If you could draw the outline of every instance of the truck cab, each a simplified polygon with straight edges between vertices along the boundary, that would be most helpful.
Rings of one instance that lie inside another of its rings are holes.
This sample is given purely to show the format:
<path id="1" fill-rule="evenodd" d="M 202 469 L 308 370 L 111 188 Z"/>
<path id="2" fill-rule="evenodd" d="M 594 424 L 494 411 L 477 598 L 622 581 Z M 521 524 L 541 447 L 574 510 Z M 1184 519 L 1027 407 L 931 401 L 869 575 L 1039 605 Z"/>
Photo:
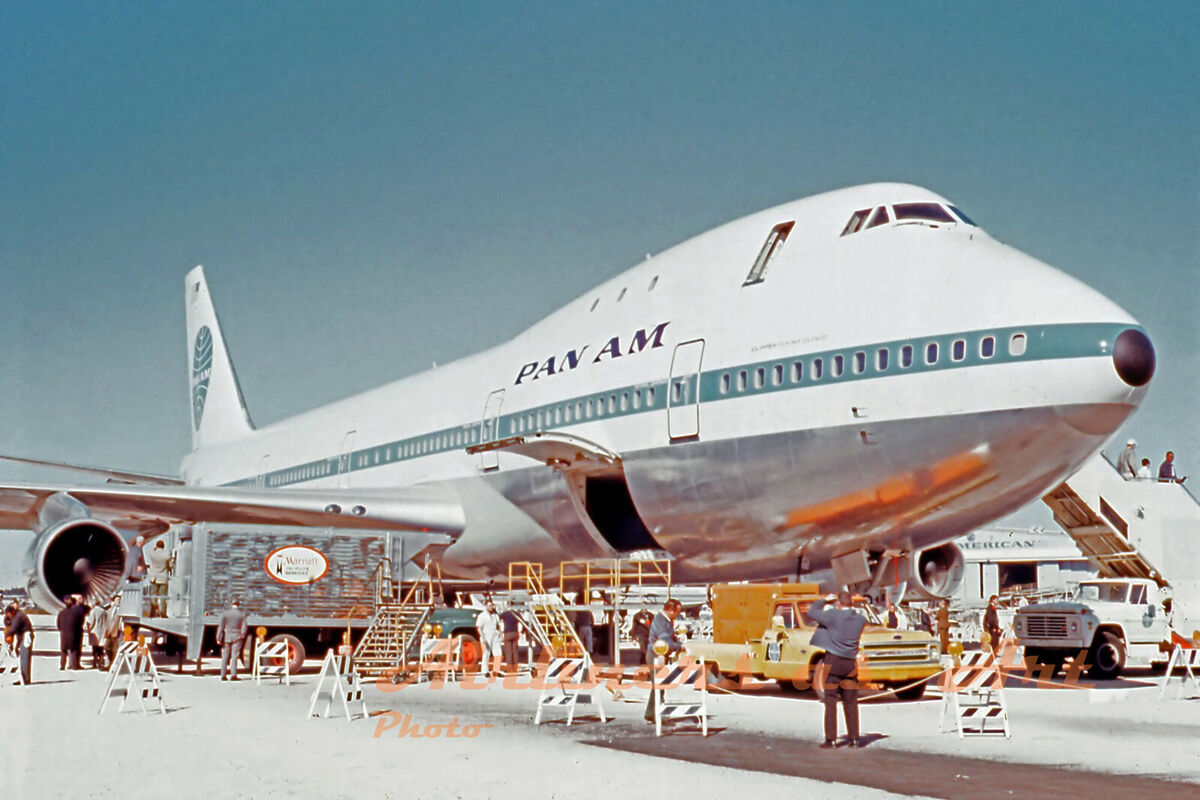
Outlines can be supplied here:
<path id="1" fill-rule="evenodd" d="M 1033 604 L 1017 610 L 1012 627 L 1026 655 L 1056 669 L 1068 658 L 1085 651 L 1090 676 L 1099 679 L 1116 678 L 1127 666 L 1150 667 L 1167 659 L 1158 644 L 1171 639 L 1166 591 L 1152 580 L 1132 578 L 1128 579 L 1095 579 L 1081 582 L 1069 601 Z"/>
<path id="2" fill-rule="evenodd" d="M 824 658 L 824 650 L 811 644 L 817 626 L 806 618 L 807 609 L 822 596 L 816 583 L 792 584 L 726 584 L 713 587 L 713 640 L 688 642 L 687 651 L 711 663 L 725 676 L 749 675 L 756 678 L 776 680 L 782 687 L 799 691 L 811 689 L 820 696 L 822 687 L 814 680 L 816 668 Z M 854 608 L 869 621 L 861 640 L 861 651 L 866 657 L 863 680 L 891 687 L 904 686 L 940 672 L 939 650 L 933 637 L 921 631 L 896 630 L 885 627 L 865 598 L 855 598 Z M 924 695 L 924 681 L 896 693 L 902 699 L 916 699 Z"/>

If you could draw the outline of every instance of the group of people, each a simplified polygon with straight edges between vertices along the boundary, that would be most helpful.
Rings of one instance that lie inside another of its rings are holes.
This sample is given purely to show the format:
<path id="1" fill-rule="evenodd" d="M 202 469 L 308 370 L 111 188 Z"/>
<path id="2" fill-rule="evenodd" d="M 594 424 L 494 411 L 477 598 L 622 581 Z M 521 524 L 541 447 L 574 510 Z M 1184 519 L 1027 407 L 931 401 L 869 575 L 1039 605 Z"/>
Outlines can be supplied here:
<path id="1" fill-rule="evenodd" d="M 502 613 L 497 613 L 494 601 L 489 598 L 486 602 L 484 611 L 479 614 L 476 621 L 476 627 L 480 634 L 480 642 L 482 650 L 483 670 L 486 674 L 491 675 L 501 672 L 501 663 L 511 670 L 519 661 L 519 637 L 524 624 L 515 604 L 508 605 Z"/>
<path id="2" fill-rule="evenodd" d="M 1117 469 L 1126 480 L 1141 480 L 1150 481 L 1155 479 L 1151 467 L 1151 461 L 1147 458 L 1137 459 L 1136 452 L 1137 441 L 1133 439 L 1129 439 L 1124 450 L 1118 460 Z M 1157 480 L 1161 483 L 1185 483 L 1187 476 L 1181 477 L 1177 475 L 1175 465 L 1175 455 L 1173 451 L 1167 451 L 1163 461 L 1159 466 Z"/>
<path id="3" fill-rule="evenodd" d="M 89 607 L 79 595 L 70 595 L 65 600 L 65 607 L 58 613 L 56 621 L 60 643 L 60 670 L 81 670 L 81 654 L 85 638 L 91 649 L 92 669 L 104 670 L 114 658 L 121 636 L 122 625 L 119 596 L 109 602 Z"/>

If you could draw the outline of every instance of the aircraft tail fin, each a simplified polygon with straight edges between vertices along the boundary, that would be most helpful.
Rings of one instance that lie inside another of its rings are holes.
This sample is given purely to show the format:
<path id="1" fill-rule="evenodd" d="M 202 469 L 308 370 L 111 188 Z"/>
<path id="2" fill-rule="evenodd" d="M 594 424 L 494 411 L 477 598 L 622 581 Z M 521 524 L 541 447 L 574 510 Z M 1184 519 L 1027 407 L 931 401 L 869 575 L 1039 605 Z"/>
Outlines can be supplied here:
<path id="1" fill-rule="evenodd" d="M 254 429 L 245 405 L 201 266 L 196 266 L 186 276 L 186 313 L 189 354 L 189 369 L 193 450 L 236 439 L 251 433 Z"/>

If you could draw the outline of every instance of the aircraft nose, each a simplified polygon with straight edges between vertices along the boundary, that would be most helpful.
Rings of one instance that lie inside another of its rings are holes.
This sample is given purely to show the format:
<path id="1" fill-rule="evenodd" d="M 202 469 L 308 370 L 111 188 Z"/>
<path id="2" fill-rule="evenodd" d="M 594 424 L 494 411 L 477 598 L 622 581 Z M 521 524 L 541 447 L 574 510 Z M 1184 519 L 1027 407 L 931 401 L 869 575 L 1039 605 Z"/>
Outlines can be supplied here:
<path id="1" fill-rule="evenodd" d="M 1143 331 L 1136 329 L 1127 329 L 1118 336 L 1114 345 L 1112 355 L 1115 370 L 1120 378 L 1129 386 L 1140 387 L 1149 382 L 1154 373 L 1156 365 L 1155 351 L 1152 342 Z"/>

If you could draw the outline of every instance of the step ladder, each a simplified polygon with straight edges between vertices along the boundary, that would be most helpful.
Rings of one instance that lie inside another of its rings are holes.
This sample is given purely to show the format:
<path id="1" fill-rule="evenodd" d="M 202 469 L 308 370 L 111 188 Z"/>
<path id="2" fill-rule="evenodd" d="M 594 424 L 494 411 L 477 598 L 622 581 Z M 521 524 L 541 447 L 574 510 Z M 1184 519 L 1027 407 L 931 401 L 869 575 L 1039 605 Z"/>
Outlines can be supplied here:
<path id="1" fill-rule="evenodd" d="M 561 596 L 548 593 L 542 581 L 542 565 L 529 562 L 511 562 L 508 568 L 508 589 L 511 596 L 524 597 L 523 619 L 528 629 L 550 659 L 571 659 L 584 657 L 585 653 L 582 643 L 565 611 Z"/>
<path id="2" fill-rule="evenodd" d="M 385 559 L 377 570 L 377 588 L 374 601 L 375 611 L 372 623 L 358 644 L 353 655 L 354 663 L 359 674 L 366 677 L 377 677 L 391 670 L 403 670 L 410 660 L 418 658 L 423 628 L 432 612 L 435 595 L 435 583 L 440 584 L 440 570 L 435 562 L 427 562 L 421 574 L 398 601 L 390 576 L 390 563 Z"/>

